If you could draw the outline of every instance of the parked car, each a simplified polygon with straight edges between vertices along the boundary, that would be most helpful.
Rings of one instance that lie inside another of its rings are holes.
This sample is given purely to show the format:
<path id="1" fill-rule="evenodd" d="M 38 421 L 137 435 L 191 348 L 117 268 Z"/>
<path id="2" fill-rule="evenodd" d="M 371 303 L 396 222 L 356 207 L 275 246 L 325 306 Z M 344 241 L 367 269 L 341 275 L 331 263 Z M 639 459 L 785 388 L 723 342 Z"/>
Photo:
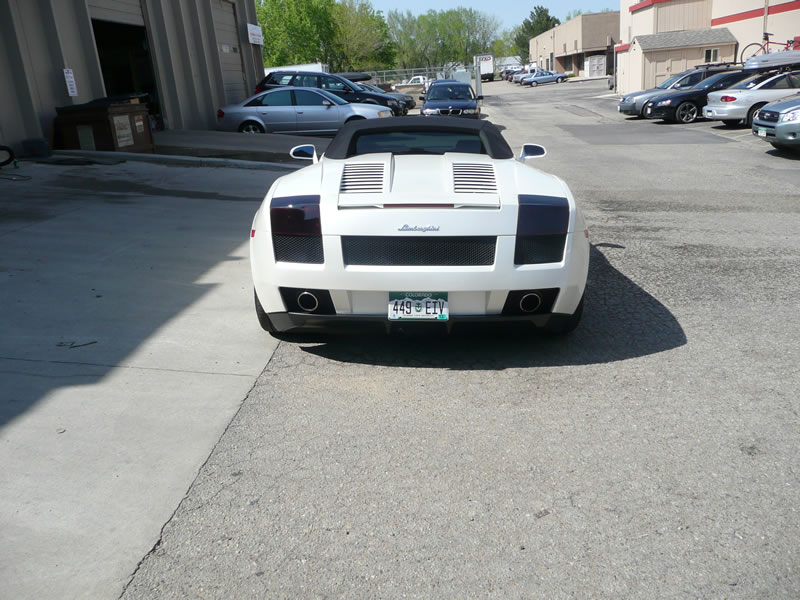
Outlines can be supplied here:
<path id="1" fill-rule="evenodd" d="M 552 83 L 562 83 L 567 80 L 567 76 L 565 74 L 544 70 L 537 70 L 535 73 L 525 78 L 521 79 L 520 83 L 523 85 L 528 85 L 532 87 L 538 86 L 539 84 Z"/>
<path id="2" fill-rule="evenodd" d="M 224 131 L 237 131 L 245 133 L 280 133 L 326 135 L 335 134 L 347 121 L 388 117 L 392 117 L 392 112 L 388 108 L 376 105 L 349 103 L 331 93 L 315 88 L 276 88 L 256 95 L 240 103 L 221 107 L 217 112 L 217 129 Z"/>
<path id="3" fill-rule="evenodd" d="M 800 92 L 762 107 L 757 113 L 752 123 L 752 133 L 779 150 L 795 150 L 800 149 Z"/>
<path id="4" fill-rule="evenodd" d="M 800 71 L 784 73 L 767 72 L 754 75 L 743 80 L 723 91 L 713 92 L 708 95 L 708 103 L 703 112 L 705 119 L 720 120 L 726 125 L 734 125 L 743 120 L 748 127 L 752 126 L 755 113 L 763 106 L 786 96 L 791 90 L 800 88 Z"/>
<path id="5" fill-rule="evenodd" d="M 645 117 L 644 113 L 647 102 L 653 98 L 667 93 L 671 90 L 679 90 L 691 88 L 710 76 L 733 70 L 741 70 L 739 66 L 725 65 L 711 65 L 691 69 L 672 76 L 654 88 L 623 95 L 618 105 L 618 111 L 627 115 Z"/>
<path id="6" fill-rule="evenodd" d="M 440 115 L 456 116 L 476 119 L 480 118 L 480 108 L 477 101 L 483 100 L 483 96 L 477 96 L 469 84 L 451 80 L 438 80 L 431 84 L 426 95 L 419 97 L 424 103 L 420 113 L 425 116 Z"/>
<path id="7" fill-rule="evenodd" d="M 739 70 L 719 73 L 705 79 L 693 87 L 685 90 L 675 90 L 667 94 L 653 97 L 645 105 L 645 118 L 685 123 L 694 122 L 698 117 L 702 117 L 702 111 L 707 102 L 707 97 L 710 92 L 725 89 L 751 75 L 750 73 Z"/>
<path id="8" fill-rule="evenodd" d="M 313 145 L 293 147 L 291 156 L 311 160 L 310 166 L 276 179 L 255 215 L 250 232 L 250 262 L 255 294 L 255 313 L 262 328 L 272 333 L 368 324 L 383 332 L 398 324 L 407 328 L 434 322 L 448 329 L 460 322 L 526 323 L 555 333 L 566 333 L 578 326 L 582 313 L 590 250 L 587 228 L 577 203 L 564 180 L 527 165 L 525 161 L 546 153 L 542 146 L 524 144 L 518 160 L 497 127 L 490 122 L 413 116 L 346 124 L 319 158 Z"/>
<path id="9" fill-rule="evenodd" d="M 387 92 L 374 85 L 365 83 L 358 83 L 359 87 L 368 91 L 376 93 L 382 93 L 397 99 L 401 104 L 403 115 L 408 114 L 408 111 L 416 106 L 416 101 L 412 95 L 398 92 Z"/>
<path id="10" fill-rule="evenodd" d="M 523 69 L 513 74 L 509 80 L 513 83 L 520 83 L 522 79 L 531 75 L 536 72 L 537 68 L 523 68 Z"/>
<path id="11" fill-rule="evenodd" d="M 256 93 L 270 89 L 287 86 L 323 89 L 338 96 L 348 102 L 381 105 L 390 108 L 396 116 L 402 114 L 402 109 L 398 100 L 383 93 L 368 92 L 361 89 L 354 83 L 345 77 L 328 73 L 304 71 L 274 71 L 261 80 L 256 88 Z"/>

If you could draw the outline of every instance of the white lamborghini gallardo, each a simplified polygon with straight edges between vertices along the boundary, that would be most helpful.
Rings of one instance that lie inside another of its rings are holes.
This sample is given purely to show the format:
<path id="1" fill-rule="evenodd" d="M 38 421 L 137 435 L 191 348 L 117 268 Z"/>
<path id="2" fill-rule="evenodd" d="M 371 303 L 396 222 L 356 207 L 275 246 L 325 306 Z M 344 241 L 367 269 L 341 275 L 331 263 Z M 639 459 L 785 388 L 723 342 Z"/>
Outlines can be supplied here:
<path id="1" fill-rule="evenodd" d="M 312 160 L 312 165 L 275 180 L 255 216 L 251 229 L 250 251 L 257 317 L 262 327 L 269 332 L 338 328 L 360 322 L 376 324 L 388 331 L 397 326 L 411 327 L 420 322 L 437 322 L 450 329 L 454 323 L 473 321 L 524 321 L 554 333 L 572 332 L 581 318 L 589 258 L 588 231 L 571 191 L 561 179 L 526 165 L 527 161 L 546 152 L 541 146 L 526 144 L 517 160 L 496 126 L 487 121 L 469 121 L 444 117 L 405 117 L 348 123 L 343 127 L 319 159 L 313 146 L 297 146 L 291 156 Z"/>

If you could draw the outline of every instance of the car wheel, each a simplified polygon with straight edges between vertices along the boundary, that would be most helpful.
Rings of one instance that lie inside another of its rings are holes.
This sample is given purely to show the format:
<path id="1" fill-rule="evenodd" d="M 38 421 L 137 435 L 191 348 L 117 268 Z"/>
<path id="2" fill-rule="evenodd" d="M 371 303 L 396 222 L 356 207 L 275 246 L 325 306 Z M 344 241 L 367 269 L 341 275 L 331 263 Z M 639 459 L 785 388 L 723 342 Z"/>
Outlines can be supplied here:
<path id="1" fill-rule="evenodd" d="M 580 322 L 582 316 L 584 301 L 582 297 L 574 313 L 570 315 L 554 314 L 544 327 L 544 331 L 550 334 L 557 335 L 565 335 L 570 333 L 576 329 Z"/>
<path id="2" fill-rule="evenodd" d="M 539 84 L 537 82 L 533 81 L 530 83 L 531 87 L 535 87 Z"/>
<path id="3" fill-rule="evenodd" d="M 722 122 L 725 126 L 730 127 L 734 126 L 740 123 L 740 120 L 735 120 L 725 119 L 727 120 L 722 120 Z"/>
<path id="4" fill-rule="evenodd" d="M 250 134 L 261 134 L 266 133 L 264 129 L 261 125 L 253 121 L 249 121 L 242 124 L 239 128 L 239 132 Z"/>
<path id="5" fill-rule="evenodd" d="M 753 106 L 748 112 L 746 120 L 746 124 L 748 127 L 752 127 L 753 121 L 757 112 L 765 105 L 761 105 Z"/>
<path id="6" fill-rule="evenodd" d="M 683 102 L 677 108 L 675 114 L 676 120 L 682 123 L 692 123 L 698 118 L 698 108 L 693 102 Z"/>
<path id="7" fill-rule="evenodd" d="M 255 307 L 257 318 L 261 327 L 266 331 L 270 333 L 276 333 L 276 330 L 268 315 L 264 310 L 258 298 L 257 294 L 254 288 L 254 293 Z"/>
<path id="8" fill-rule="evenodd" d="M 557 83 L 563 83 L 567 80 L 565 78 L 561 78 L 557 80 Z"/>

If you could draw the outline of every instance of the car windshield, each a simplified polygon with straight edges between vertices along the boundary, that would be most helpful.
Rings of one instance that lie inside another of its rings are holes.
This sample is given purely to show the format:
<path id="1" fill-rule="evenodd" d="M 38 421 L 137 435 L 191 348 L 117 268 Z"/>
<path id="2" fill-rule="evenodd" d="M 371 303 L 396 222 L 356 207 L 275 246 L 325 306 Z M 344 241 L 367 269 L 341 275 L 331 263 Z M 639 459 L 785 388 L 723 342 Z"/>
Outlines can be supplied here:
<path id="1" fill-rule="evenodd" d="M 431 87 L 428 92 L 427 97 L 428 100 L 465 100 L 474 99 L 474 95 L 470 86 L 462 84 L 463 85 L 449 85 L 439 84 Z"/>
<path id="2" fill-rule="evenodd" d="M 363 91 L 379 93 L 385 93 L 379 88 L 375 87 L 368 84 L 358 84 L 359 86 Z"/>
<path id="3" fill-rule="evenodd" d="M 761 73 L 747 78 L 742 81 L 731 87 L 731 89 L 750 89 L 763 82 L 775 76 L 775 72 L 772 73 Z"/>
<path id="4" fill-rule="evenodd" d="M 486 154 L 485 148 L 478 132 L 461 132 L 424 130 L 420 131 L 403 131 L 375 132 L 365 131 L 354 135 L 351 156 L 364 154 L 389 152 L 395 155 L 428 154 L 440 155 L 449 152 L 458 152 L 476 154 Z"/>
<path id="5" fill-rule="evenodd" d="M 325 90 L 319 89 L 314 89 L 314 91 L 326 97 L 325 98 L 338 105 L 345 105 L 349 103 L 338 96 Z"/>
<path id="6" fill-rule="evenodd" d="M 730 73 L 721 73 L 716 75 L 709 77 L 701 82 L 694 86 L 694 89 L 708 89 L 714 85 L 721 80 L 726 78 L 730 76 Z"/>
<path id="7" fill-rule="evenodd" d="M 669 78 L 657 86 L 656 87 L 660 89 L 666 89 L 683 77 L 683 74 L 677 74 Z"/>

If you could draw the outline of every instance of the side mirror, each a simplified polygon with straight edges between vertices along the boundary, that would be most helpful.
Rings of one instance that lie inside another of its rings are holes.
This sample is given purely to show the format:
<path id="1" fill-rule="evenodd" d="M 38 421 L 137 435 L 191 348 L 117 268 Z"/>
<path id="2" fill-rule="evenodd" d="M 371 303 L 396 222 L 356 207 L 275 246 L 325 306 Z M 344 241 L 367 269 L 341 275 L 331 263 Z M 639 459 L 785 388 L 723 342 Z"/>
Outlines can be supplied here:
<path id="1" fill-rule="evenodd" d="M 424 101 L 425 100 L 425 96 L 424 95 L 420 95 L 419 97 L 419 101 L 420 100 Z"/>
<path id="2" fill-rule="evenodd" d="M 289 153 L 291 157 L 300 160 L 311 160 L 315 165 L 318 161 L 318 155 L 317 157 L 315 146 L 310 144 L 299 145 L 292 148 Z"/>
<path id="3" fill-rule="evenodd" d="M 542 146 L 537 144 L 524 144 L 521 152 L 519 158 L 520 161 L 523 162 L 527 159 L 532 158 L 537 158 L 545 156 L 547 153 L 546 149 Z"/>
<path id="4" fill-rule="evenodd" d="M 484 99 L 483 95 L 478 95 L 476 98 L 476 100 L 482 100 Z"/>
<path id="5" fill-rule="evenodd" d="M 322 103 L 323 106 L 329 107 L 333 105 L 333 103 L 329 100 L 323 100 Z"/>

